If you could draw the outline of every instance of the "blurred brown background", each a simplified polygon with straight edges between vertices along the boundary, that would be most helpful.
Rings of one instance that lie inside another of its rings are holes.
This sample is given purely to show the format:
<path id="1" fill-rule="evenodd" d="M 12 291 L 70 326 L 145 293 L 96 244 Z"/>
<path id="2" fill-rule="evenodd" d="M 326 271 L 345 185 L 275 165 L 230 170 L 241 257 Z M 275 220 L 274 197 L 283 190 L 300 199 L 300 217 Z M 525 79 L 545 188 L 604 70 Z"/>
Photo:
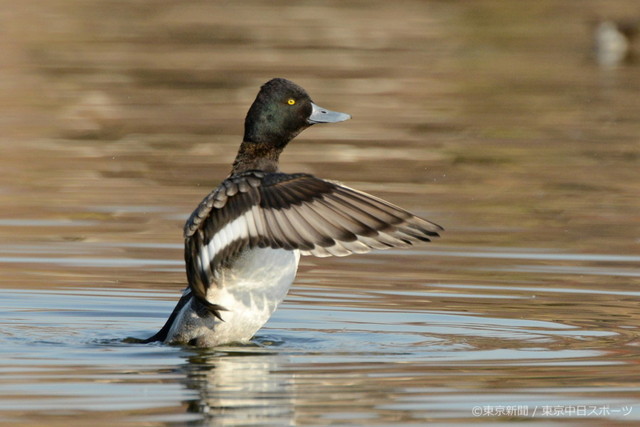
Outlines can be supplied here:
<path id="1" fill-rule="evenodd" d="M 0 313 L 0 347 L 3 372 L 0 423 L 39 425 L 104 425 L 136 420 L 152 425 L 200 420 L 199 411 L 220 424 L 422 424 L 426 418 L 467 424 L 496 419 L 471 415 L 472 405 L 543 404 L 637 405 L 638 258 L 640 241 L 640 72 L 637 41 L 621 42 L 617 21 L 637 26 L 640 10 L 638 0 L 436 1 L 284 1 L 0 0 Z M 273 77 L 286 77 L 305 87 L 320 106 L 352 114 L 353 120 L 330 126 L 315 126 L 301 134 L 282 155 L 283 171 L 310 172 L 376 194 L 446 227 L 442 237 L 428 246 L 339 259 L 303 259 L 300 274 L 285 303 L 262 332 L 261 346 L 200 354 L 187 349 L 122 344 L 122 336 L 148 336 L 162 325 L 185 283 L 181 228 L 191 210 L 228 172 L 242 136 L 244 116 L 261 84 Z"/>

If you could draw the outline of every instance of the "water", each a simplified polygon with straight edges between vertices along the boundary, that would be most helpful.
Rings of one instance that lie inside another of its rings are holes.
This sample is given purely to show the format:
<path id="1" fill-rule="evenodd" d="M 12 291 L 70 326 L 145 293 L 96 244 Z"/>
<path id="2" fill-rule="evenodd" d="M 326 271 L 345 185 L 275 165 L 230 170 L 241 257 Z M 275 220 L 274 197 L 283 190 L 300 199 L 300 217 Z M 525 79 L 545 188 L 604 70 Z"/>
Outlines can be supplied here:
<path id="1" fill-rule="evenodd" d="M 576 2 L 539 1 L 523 9 L 518 2 L 343 2 L 339 3 L 112 2 L 91 1 L 7 4 L 0 20 L 3 30 L 0 163 L 0 419 L 1 425 L 359 425 L 490 424 L 524 421 L 538 425 L 634 425 L 640 418 L 639 322 L 640 272 L 639 76 L 637 63 L 601 68 L 591 58 L 588 20 L 597 15 L 624 16 L 637 12 L 634 1 Z M 426 246 L 338 259 L 303 259 L 296 284 L 279 310 L 249 345 L 205 349 L 129 343 L 125 337 L 149 337 L 163 324 L 185 285 L 180 228 L 193 207 L 227 174 L 242 132 L 242 119 L 260 84 L 275 76 L 288 77 L 306 87 L 319 104 L 354 116 L 350 122 L 306 130 L 282 157 L 283 171 L 306 171 L 377 194 L 446 227 L 442 238 Z"/>

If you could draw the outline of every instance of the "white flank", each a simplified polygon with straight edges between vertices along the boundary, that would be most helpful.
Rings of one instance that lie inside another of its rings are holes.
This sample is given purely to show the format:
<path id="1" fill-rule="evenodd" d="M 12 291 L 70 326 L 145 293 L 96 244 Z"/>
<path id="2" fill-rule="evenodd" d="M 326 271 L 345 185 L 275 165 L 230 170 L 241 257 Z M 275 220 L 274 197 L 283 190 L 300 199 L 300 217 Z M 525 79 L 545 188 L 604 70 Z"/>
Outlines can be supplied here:
<path id="1" fill-rule="evenodd" d="M 220 313 L 224 321 L 220 321 L 212 316 L 201 318 L 194 312 L 191 303 L 186 304 L 178 315 L 168 334 L 166 343 L 187 343 L 196 340 L 195 345 L 209 347 L 234 342 L 247 342 L 265 324 L 287 294 L 289 288 L 295 277 L 300 255 L 298 251 L 289 251 L 282 249 L 257 248 L 244 251 L 229 269 L 223 269 L 218 280 L 218 286 L 212 286 L 208 289 L 207 298 L 211 303 L 220 305 L 226 309 Z"/>

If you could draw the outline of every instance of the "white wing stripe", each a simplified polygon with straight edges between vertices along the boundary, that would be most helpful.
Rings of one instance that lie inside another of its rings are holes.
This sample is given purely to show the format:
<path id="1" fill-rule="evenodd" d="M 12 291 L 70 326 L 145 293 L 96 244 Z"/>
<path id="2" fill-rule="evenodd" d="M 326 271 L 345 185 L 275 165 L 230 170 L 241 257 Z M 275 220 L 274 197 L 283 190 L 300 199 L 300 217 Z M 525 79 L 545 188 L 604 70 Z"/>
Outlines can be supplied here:
<path id="1" fill-rule="evenodd" d="M 266 236 L 266 229 L 261 209 L 258 205 L 253 205 L 250 212 L 246 213 L 251 216 L 255 222 L 255 225 L 257 233 L 256 235 L 261 237 Z"/>
<path id="2" fill-rule="evenodd" d="M 252 211 L 247 211 L 243 216 L 245 219 L 247 227 L 247 234 L 249 237 L 253 237 L 255 238 L 259 236 L 259 233 L 256 227 L 256 223 L 253 214 L 252 216 Z"/>
<path id="3" fill-rule="evenodd" d="M 202 247 L 199 256 L 200 267 L 204 272 L 208 272 L 210 262 L 230 244 L 235 241 L 252 237 L 280 241 L 283 245 L 291 242 L 306 241 L 314 245 L 313 249 L 301 251 L 303 255 L 310 254 L 317 256 L 344 256 L 354 253 L 365 253 L 373 249 L 386 249 L 390 247 L 404 247 L 419 240 L 402 228 L 410 225 L 405 223 L 387 232 L 378 231 L 377 235 L 369 236 L 358 235 L 349 225 L 346 218 L 339 218 L 337 224 L 328 220 L 324 215 L 331 216 L 336 221 L 335 211 L 322 203 L 316 203 L 297 205 L 285 210 L 263 209 L 256 205 L 242 215 L 227 224 L 216 233 L 208 245 Z M 321 247 L 318 243 L 318 236 L 332 236 L 335 243 L 328 247 Z M 344 241 L 339 238 L 344 232 L 357 234 L 357 241 Z M 363 220 L 359 213 L 345 209 L 356 222 Z"/>
<path id="4" fill-rule="evenodd" d="M 199 261 L 201 271 L 208 273 L 209 267 L 210 258 L 209 255 L 208 247 L 207 245 L 203 245 L 200 250 L 200 257 L 198 261 Z"/>
<path id="5" fill-rule="evenodd" d="M 230 209 L 227 215 L 216 217 L 218 221 L 227 221 L 228 215 L 240 215 L 217 229 L 214 220 L 209 224 L 215 231 L 210 240 L 194 253 L 198 258 L 192 265 L 203 274 L 215 276 L 221 262 L 247 247 L 283 247 L 287 249 L 299 249 L 303 255 L 328 256 L 344 256 L 354 253 L 365 253 L 375 249 L 387 249 L 391 247 L 405 247 L 438 235 L 439 227 L 383 200 L 359 191 L 333 184 L 332 188 L 322 188 L 317 195 L 307 194 L 296 187 L 279 189 L 272 183 L 265 186 L 263 197 L 258 193 L 250 198 L 242 195 L 255 188 L 260 192 L 260 181 L 255 185 L 239 180 L 245 184 L 236 194 L 225 195 L 229 197 L 241 197 L 236 204 L 228 206 L 224 203 L 216 209 Z M 198 217 L 194 214 L 193 224 L 199 225 Z M 295 200 L 299 193 L 302 200 Z"/>
<path id="6" fill-rule="evenodd" d="M 203 249 L 199 255 L 204 258 L 201 261 L 201 268 L 205 271 L 204 264 L 208 269 L 208 264 L 222 251 L 231 243 L 237 240 L 249 237 L 248 236 L 247 213 L 235 219 L 231 222 L 227 224 L 214 235 L 208 245 L 203 245 Z"/>
<path id="7" fill-rule="evenodd" d="M 222 235 L 219 231 L 218 233 L 215 233 L 212 239 L 208 245 L 209 247 L 209 251 L 210 261 L 216 255 L 218 251 L 222 249 Z"/>

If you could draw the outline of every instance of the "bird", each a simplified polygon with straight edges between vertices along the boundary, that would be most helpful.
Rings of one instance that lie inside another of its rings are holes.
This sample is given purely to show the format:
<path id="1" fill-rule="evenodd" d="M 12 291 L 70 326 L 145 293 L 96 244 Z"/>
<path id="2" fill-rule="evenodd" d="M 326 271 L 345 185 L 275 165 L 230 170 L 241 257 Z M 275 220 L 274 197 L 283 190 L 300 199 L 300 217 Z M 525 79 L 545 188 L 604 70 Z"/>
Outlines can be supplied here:
<path id="1" fill-rule="evenodd" d="M 285 297 L 295 277 L 301 255 L 324 257 L 366 253 L 372 250 L 406 247 L 438 237 L 442 227 L 379 198 L 333 181 L 322 179 L 306 173 L 286 173 L 279 170 L 279 157 L 285 147 L 301 132 L 312 125 L 342 122 L 352 117 L 347 114 L 329 110 L 317 105 L 303 88 L 287 79 L 275 78 L 262 85 L 245 118 L 244 136 L 228 177 L 203 199 L 187 220 L 184 229 L 184 254 L 188 285 L 167 321 L 158 333 L 140 342 L 212 347 L 236 343 L 248 343 L 267 321 Z"/>
<path id="2" fill-rule="evenodd" d="M 596 22 L 592 22 L 593 30 L 593 49 L 597 63 L 604 68 L 613 68 L 625 62 L 632 62 L 634 58 L 633 43 L 640 29 L 640 20 L 627 18 L 619 20 L 603 19 Z"/>

